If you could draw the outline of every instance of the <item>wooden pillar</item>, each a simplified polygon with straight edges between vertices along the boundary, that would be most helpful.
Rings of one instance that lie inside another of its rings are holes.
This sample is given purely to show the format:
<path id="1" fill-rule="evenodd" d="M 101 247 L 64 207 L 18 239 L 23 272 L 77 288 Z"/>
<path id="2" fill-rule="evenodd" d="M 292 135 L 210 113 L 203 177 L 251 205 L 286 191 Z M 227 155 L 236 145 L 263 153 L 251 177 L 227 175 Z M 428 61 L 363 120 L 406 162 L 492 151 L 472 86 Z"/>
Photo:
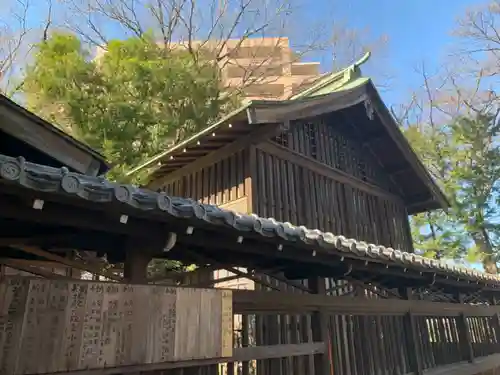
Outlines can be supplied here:
<path id="1" fill-rule="evenodd" d="M 137 284 L 146 283 L 147 279 L 147 269 L 148 265 L 152 258 L 151 253 L 134 241 L 133 241 L 128 244 L 126 251 L 126 257 L 124 265 L 124 279 L 129 283 L 135 283 Z"/>
<path id="2" fill-rule="evenodd" d="M 496 352 L 497 351 L 498 352 L 500 348 L 500 315 L 499 313 L 495 313 L 492 317 L 492 322 L 495 335 Z M 492 303 L 494 306 L 498 306 L 500 301 L 495 297 L 492 297 Z"/>
<path id="3" fill-rule="evenodd" d="M 330 345 L 329 341 L 330 339 L 330 333 L 327 314 L 323 310 L 318 310 L 313 313 L 311 318 L 312 342 L 325 342 L 325 350 L 323 354 L 318 354 L 314 356 L 314 375 L 330 375 L 330 370 L 331 366 L 329 349 Z M 326 284 L 324 278 L 317 277 L 308 279 L 308 286 L 311 291 L 311 293 L 316 294 L 326 295 Z"/>
<path id="4" fill-rule="evenodd" d="M 404 317 L 404 321 L 406 344 L 410 368 L 414 374 L 419 375 L 423 374 L 423 358 L 422 345 L 417 324 L 416 318 L 410 310 Z M 403 299 L 411 300 L 414 299 L 412 288 L 400 288 L 399 290 L 400 294 Z M 426 330 L 426 327 L 422 328 Z"/>
<path id="5" fill-rule="evenodd" d="M 471 332 L 470 327 L 467 320 L 467 316 L 462 312 L 457 319 L 458 329 L 460 344 L 460 351 L 464 357 L 463 359 L 469 362 L 474 362 L 474 354 L 472 345 Z M 464 303 L 464 297 L 462 294 L 458 294 L 457 300 L 462 304 Z"/>

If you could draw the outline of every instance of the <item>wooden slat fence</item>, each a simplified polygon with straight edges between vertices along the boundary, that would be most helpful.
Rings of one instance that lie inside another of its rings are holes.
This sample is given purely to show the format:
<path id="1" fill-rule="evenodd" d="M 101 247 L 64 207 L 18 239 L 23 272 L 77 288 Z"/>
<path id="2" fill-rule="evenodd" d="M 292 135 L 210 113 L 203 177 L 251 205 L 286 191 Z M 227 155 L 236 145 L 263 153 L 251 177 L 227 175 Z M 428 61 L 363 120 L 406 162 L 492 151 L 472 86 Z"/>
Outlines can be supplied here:
<path id="1" fill-rule="evenodd" d="M 497 314 L 500 310 L 498 306 L 478 306 L 421 301 L 390 300 L 377 298 L 378 294 L 366 292 L 368 297 L 351 297 L 353 286 L 345 285 L 337 290 L 339 299 L 301 294 L 281 294 L 281 300 L 277 292 L 253 294 L 253 302 L 248 304 L 247 293 L 235 291 L 235 310 L 266 310 L 255 314 L 255 318 L 262 325 L 255 327 L 263 333 L 259 345 L 284 345 L 292 343 L 302 344 L 311 342 L 310 314 L 282 314 L 287 311 L 296 311 L 302 307 L 305 311 L 327 310 L 330 339 L 326 344 L 326 353 L 331 359 L 331 375 L 369 375 L 420 374 L 425 370 L 430 371 L 442 369 L 449 365 L 470 361 L 500 353 L 500 326 Z M 275 359 L 258 361 L 256 369 L 241 368 L 239 374 L 276 374 L 280 375 L 315 374 L 313 355 L 283 357 L 280 362 Z"/>

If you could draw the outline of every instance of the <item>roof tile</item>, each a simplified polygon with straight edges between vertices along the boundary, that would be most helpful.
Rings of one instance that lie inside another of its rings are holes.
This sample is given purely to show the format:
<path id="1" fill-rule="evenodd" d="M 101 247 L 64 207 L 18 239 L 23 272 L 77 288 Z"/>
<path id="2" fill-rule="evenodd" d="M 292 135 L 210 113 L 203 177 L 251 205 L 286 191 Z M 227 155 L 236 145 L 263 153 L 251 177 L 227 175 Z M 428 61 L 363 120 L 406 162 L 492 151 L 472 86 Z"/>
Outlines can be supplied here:
<path id="1" fill-rule="evenodd" d="M 461 266 L 452 265 L 447 262 L 426 258 L 416 254 L 406 253 L 399 250 L 351 239 L 315 229 L 309 229 L 303 226 L 296 226 L 287 222 L 279 222 L 273 218 L 263 218 L 256 215 L 243 215 L 211 205 L 201 204 L 191 199 L 174 197 L 129 185 L 124 185 L 113 183 L 101 177 L 92 177 L 69 172 L 67 168 L 59 169 L 27 162 L 23 159 L 0 155 L 0 183 L 15 184 L 34 190 L 68 195 L 94 202 L 115 202 L 126 205 L 138 210 L 154 212 L 176 218 L 193 219 L 201 220 L 212 225 L 230 228 L 240 232 L 252 232 L 268 238 L 278 238 L 288 242 L 302 242 L 304 246 L 340 252 L 346 256 L 350 255 L 376 261 L 389 262 L 393 265 L 428 272 L 440 272 L 450 276 L 475 280 L 500 286 L 500 276 L 487 274 Z"/>

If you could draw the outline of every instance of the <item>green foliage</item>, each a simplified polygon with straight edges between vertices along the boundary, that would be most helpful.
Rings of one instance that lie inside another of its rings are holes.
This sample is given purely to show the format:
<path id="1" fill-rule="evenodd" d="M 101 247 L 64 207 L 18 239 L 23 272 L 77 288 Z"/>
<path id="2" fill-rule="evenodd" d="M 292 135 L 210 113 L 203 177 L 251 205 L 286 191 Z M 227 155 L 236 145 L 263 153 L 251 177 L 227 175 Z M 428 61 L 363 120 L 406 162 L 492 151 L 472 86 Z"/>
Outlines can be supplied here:
<path id="1" fill-rule="evenodd" d="M 235 103 L 221 93 L 219 72 L 214 63 L 193 58 L 187 51 L 181 50 L 172 51 L 158 46 L 150 36 L 110 41 L 106 54 L 91 60 L 91 54 L 75 35 L 58 33 L 37 46 L 34 62 L 27 71 L 24 89 L 29 106 L 38 114 L 57 124 L 74 136 L 104 154 L 113 166 L 109 177 L 123 181 L 126 171 L 165 149 L 167 145 L 203 128 Z"/>
<path id="2" fill-rule="evenodd" d="M 34 61 L 28 68 L 23 88 L 29 107 L 36 113 L 56 124 L 75 137 L 104 154 L 113 167 L 107 177 L 125 182 L 141 182 L 141 175 L 135 175 L 133 181 L 126 179 L 126 172 L 162 151 L 170 144 L 198 131 L 214 121 L 225 111 L 231 110 L 236 103 L 236 99 L 222 94 L 217 66 L 212 61 L 202 61 L 183 50 L 172 51 L 158 46 L 150 36 L 112 41 L 108 44 L 106 53 L 95 59 L 75 35 L 58 33 L 37 46 Z M 150 275 L 164 275 L 167 271 L 186 269 L 180 263 L 162 260 L 151 261 L 149 268 Z"/>
<path id="3" fill-rule="evenodd" d="M 467 116 L 459 116 L 449 123 L 441 124 L 427 124 L 409 127 L 405 132 L 413 147 L 420 156 L 434 178 L 440 185 L 450 200 L 451 208 L 445 212 L 439 211 L 417 215 L 412 218 L 412 227 L 416 248 L 424 252 L 427 256 L 455 258 L 472 262 L 481 261 L 486 272 L 497 273 L 497 263 L 500 253 L 500 224 L 497 212 L 500 195 L 500 145 L 498 141 L 500 126 L 495 113 L 476 113 Z"/>

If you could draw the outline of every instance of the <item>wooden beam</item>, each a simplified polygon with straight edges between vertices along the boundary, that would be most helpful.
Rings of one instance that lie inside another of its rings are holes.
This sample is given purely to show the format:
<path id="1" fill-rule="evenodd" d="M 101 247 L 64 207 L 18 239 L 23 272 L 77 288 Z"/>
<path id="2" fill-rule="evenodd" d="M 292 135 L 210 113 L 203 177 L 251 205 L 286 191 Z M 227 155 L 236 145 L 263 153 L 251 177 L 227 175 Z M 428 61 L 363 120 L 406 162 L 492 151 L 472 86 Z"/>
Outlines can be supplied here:
<path id="1" fill-rule="evenodd" d="M 102 211 L 93 210 L 66 203 L 64 205 L 60 203 L 46 201 L 42 210 L 36 210 L 30 207 L 15 204 L 6 199 L 0 199 L 0 206 L 2 208 L 1 217 L 26 221 L 30 223 L 39 223 L 43 225 L 53 225 L 70 227 L 109 233 L 119 234 L 142 237 L 146 239 L 151 237 L 151 233 L 160 233 L 164 232 L 165 224 L 160 222 L 155 222 L 151 220 L 144 220 L 140 218 L 130 217 L 126 225 L 119 222 L 119 214 L 114 221 L 103 212 L 110 209 L 102 205 Z M 140 217 L 143 212 L 137 211 Z"/>
<path id="2" fill-rule="evenodd" d="M 193 252 L 188 251 L 194 257 L 200 259 L 201 262 L 212 264 L 218 267 L 218 268 L 225 269 L 230 272 L 241 277 L 243 277 L 262 285 L 270 288 L 274 290 L 280 291 L 281 289 L 261 279 L 257 276 L 251 275 L 250 273 L 241 271 L 233 267 L 228 267 L 222 263 L 216 261 L 207 256 L 203 255 Z"/>
<path id="3" fill-rule="evenodd" d="M 391 296 L 398 299 L 402 297 L 399 294 L 392 291 L 375 282 L 371 281 L 365 282 L 366 281 L 357 280 L 351 277 L 348 276 L 344 278 L 354 285 L 362 288 L 383 298 L 388 298 Z M 384 290 L 388 295 L 388 296 L 375 289 L 373 288 L 379 288 Z"/>
<path id="4" fill-rule="evenodd" d="M 202 366 L 207 366 L 220 363 L 235 362 L 247 362 L 253 360 L 257 360 L 312 355 L 325 352 L 325 343 L 321 342 L 312 342 L 310 343 L 298 344 L 276 345 L 261 346 L 238 348 L 234 348 L 232 357 L 204 359 L 197 359 L 186 361 L 165 362 L 152 364 L 144 364 L 95 369 L 64 372 L 57 373 L 57 375 L 104 375 L 133 374 L 174 369 L 188 368 Z"/>
<path id="5" fill-rule="evenodd" d="M 485 372 L 495 369 L 500 369 L 499 362 L 500 364 L 500 354 L 494 354 L 479 358 L 474 363 L 466 362 L 462 362 L 456 363 L 449 365 L 441 366 L 431 369 L 427 369 L 425 372 L 426 375 L 480 375 L 495 374 L 498 372 L 487 373 Z"/>
<path id="6" fill-rule="evenodd" d="M 293 281 L 279 275 L 274 274 L 266 272 L 264 272 L 264 274 L 279 281 L 302 291 L 309 293 L 311 293 L 311 290 L 307 287 L 302 284 Z"/>
<path id="7" fill-rule="evenodd" d="M 38 245 L 41 243 L 61 241 L 73 239 L 74 235 L 69 234 L 63 235 L 49 235 L 30 237 L 12 237 L 0 238 L 0 246 L 23 245 Z"/>
<path id="8" fill-rule="evenodd" d="M 66 279 L 71 279 L 67 277 L 62 275 L 61 275 L 42 269 L 38 267 L 27 265 L 27 264 L 14 259 L 0 259 L 0 264 L 1 264 L 10 268 L 16 269 L 25 272 L 31 273 L 31 274 L 45 278 Z"/>
<path id="9" fill-rule="evenodd" d="M 414 171 L 426 185 L 434 196 L 436 200 L 440 204 L 442 208 L 449 206 L 449 202 L 441 190 L 432 179 L 429 173 L 423 164 L 415 154 L 409 143 L 400 130 L 396 122 L 383 102 L 379 94 L 373 86 L 369 90 L 369 94 L 372 99 L 375 111 L 378 117 L 390 136 L 393 140 L 404 156 L 412 166 Z"/>
<path id="10" fill-rule="evenodd" d="M 84 150 L 84 146 L 71 139 L 65 134 L 58 129 L 52 129 L 54 127 L 43 120 L 28 112 L 23 108 L 17 109 L 2 100 L 0 107 L 0 129 L 6 133 L 44 153 L 50 157 L 71 168 L 80 173 L 86 174 L 97 175 L 99 168 L 97 157 L 91 154 L 90 149 Z"/>
<path id="11" fill-rule="evenodd" d="M 228 276 L 218 279 L 202 281 L 197 283 L 194 283 L 184 284 L 180 286 L 188 287 L 203 288 L 212 287 L 216 284 L 225 282 L 235 280 L 242 278 L 242 276 L 238 275 L 231 275 L 233 276 Z"/>
<path id="12" fill-rule="evenodd" d="M 375 196 L 383 198 L 399 204 L 404 204 L 401 198 L 382 189 L 376 186 L 363 181 L 342 171 L 319 162 L 296 152 L 270 142 L 262 142 L 257 147 L 258 149 L 282 159 L 287 160 L 297 165 L 305 168 L 326 177 L 355 188 Z"/>
<path id="13" fill-rule="evenodd" d="M 248 358 L 252 355 L 257 355 L 257 347 L 259 352 L 266 351 L 276 353 L 285 349 L 272 349 L 274 345 L 270 346 L 264 346 L 240 348 L 234 348 L 232 358 L 207 359 L 172 362 L 167 362 L 156 364 L 143 364 L 128 366 L 85 370 L 81 371 L 61 372 L 57 375 L 102 375 L 135 374 L 141 372 L 158 372 L 163 370 L 187 368 L 192 367 L 213 365 L 213 364 L 239 361 L 243 362 L 253 360 Z M 460 362 L 449 365 L 440 366 L 426 370 L 426 375 L 464 375 L 479 374 L 494 369 L 499 368 L 500 358 L 500 354 L 492 354 L 478 359 L 475 363 Z M 306 344 L 301 344 L 279 345 L 281 347 L 289 347 L 287 350 L 293 349 L 296 354 L 292 357 L 314 354 L 325 350 L 323 343 L 310 343 Z M 313 350 L 313 353 L 303 353 L 307 350 Z M 283 357 L 291 356 L 289 353 Z"/>
<path id="14" fill-rule="evenodd" d="M 21 251 L 51 260 L 73 268 L 79 269 L 85 271 L 103 276 L 110 279 L 119 282 L 124 280 L 110 272 L 102 270 L 92 266 L 88 265 L 56 255 L 44 250 L 39 249 L 35 247 L 21 246 L 14 247 Z"/>
<path id="15" fill-rule="evenodd" d="M 158 275 L 154 277 L 146 279 L 148 283 L 161 282 L 161 281 L 173 279 L 178 280 L 182 279 L 184 277 L 188 277 L 196 274 L 200 272 L 205 272 L 216 271 L 219 267 L 211 265 L 207 266 L 204 266 L 191 271 L 180 272 L 176 271 L 170 271 L 163 275 Z"/>
<path id="16" fill-rule="evenodd" d="M 323 308 L 332 313 L 358 315 L 386 315 L 403 316 L 410 311 L 415 315 L 453 316 L 457 317 L 463 313 L 472 316 L 492 316 L 500 311 L 500 306 L 469 305 L 457 303 L 433 302 L 418 300 L 390 300 L 389 304 L 387 300 L 349 297 L 279 292 L 266 292 L 242 290 L 233 290 L 234 313 L 278 313 L 282 314 L 293 313 L 305 314 Z"/>
<path id="17" fill-rule="evenodd" d="M 190 174 L 207 166 L 211 165 L 236 152 L 252 144 L 254 144 L 270 137 L 277 132 L 280 127 L 280 124 L 267 124 L 260 126 L 256 126 L 256 129 L 246 136 L 242 137 L 231 143 L 205 156 L 198 159 L 192 163 L 180 168 L 165 176 L 157 179 L 148 184 L 148 188 L 155 190 L 166 184 L 184 176 Z"/>

